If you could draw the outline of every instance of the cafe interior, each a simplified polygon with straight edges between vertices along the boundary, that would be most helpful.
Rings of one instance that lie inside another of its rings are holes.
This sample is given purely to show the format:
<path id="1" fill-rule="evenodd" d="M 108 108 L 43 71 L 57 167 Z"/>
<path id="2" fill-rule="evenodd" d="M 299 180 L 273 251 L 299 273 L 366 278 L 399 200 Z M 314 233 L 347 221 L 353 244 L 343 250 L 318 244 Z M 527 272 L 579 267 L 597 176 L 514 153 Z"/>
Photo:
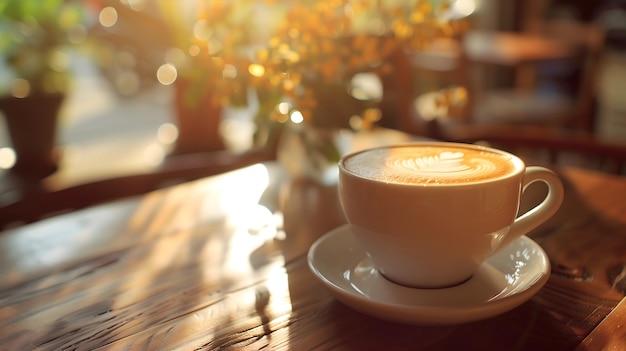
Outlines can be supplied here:
<path id="1" fill-rule="evenodd" d="M 154 194 L 262 164 L 278 164 L 294 179 L 303 178 L 326 187 L 336 186 L 337 157 L 352 151 L 388 144 L 437 140 L 490 146 L 517 154 L 529 165 L 583 169 L 622 181 L 626 168 L 626 0 L 483 0 L 303 1 L 316 11 L 297 11 L 300 1 L 228 0 L 37 0 L 33 1 L 0 1 L 0 145 L 0 227 L 8 239 L 61 217 L 126 200 L 149 199 Z M 11 277 L 7 293 L 0 292 L 0 320 L 4 318 L 2 302 L 14 287 L 24 288 L 6 267 L 1 271 Z M 58 338 L 36 344 L 42 348 L 80 344 L 59 344 Z M 579 342 L 600 322 L 596 321 L 573 339 Z M 123 335 L 97 345 L 124 345 Z M 613 277 L 622 296 L 625 290 L 623 280 Z M 612 301 L 604 316 L 620 301 L 612 294 Z M 61 327 L 55 333 L 69 338 L 71 333 Z M 9 243 L 0 242 L 0 252 L 11 250 Z M 305 204 L 290 210 L 311 211 Z M 361 316 L 342 317 L 358 322 Z M 623 334 L 616 345 L 626 345 Z M 367 320 L 370 329 L 379 326 Z M 317 199 L 312 193 L 299 194 Z"/>
<path id="2" fill-rule="evenodd" d="M 91 195 L 88 184 L 97 183 L 92 188 L 116 187 L 116 191 L 92 196 L 94 203 L 158 188 L 268 158 L 277 158 L 279 140 L 273 131 L 301 121 L 298 103 L 259 98 L 262 87 L 233 78 L 223 90 L 235 91 L 221 108 L 205 107 L 203 122 L 184 122 L 180 116 L 191 113 L 180 108 L 177 92 L 195 73 L 195 79 L 208 76 L 207 68 L 185 59 L 184 47 L 203 48 L 211 31 L 237 32 L 239 18 L 227 19 L 212 26 L 199 16 L 193 0 L 174 6 L 146 0 L 68 2 L 75 8 L 75 23 L 61 24 L 54 30 L 59 44 L 49 47 L 54 72 L 61 69 L 70 78 L 53 121 L 42 123 L 40 102 L 28 103 L 23 97 L 35 88 L 18 76 L 33 63 L 24 58 L 37 56 L 36 44 L 6 46 L 16 54 L 4 56 L 3 94 L 24 101 L 27 107 L 2 103 L 4 119 L 0 119 L 0 206 L 4 206 L 81 185 L 83 193 Z M 321 127 L 341 129 L 350 138 L 366 139 L 396 131 L 412 136 L 450 141 L 483 142 L 523 154 L 532 162 L 567 162 L 623 175 L 626 134 L 621 78 L 626 76 L 623 53 L 626 42 L 622 20 L 624 5 L 619 1 L 606 1 L 590 4 L 583 1 L 508 1 L 496 4 L 487 1 L 462 0 L 445 2 L 450 7 L 438 14 L 447 28 L 412 28 L 415 45 L 410 44 L 400 53 L 381 58 L 393 72 L 382 74 L 366 67 L 351 68 L 350 77 L 342 77 L 343 91 L 328 101 L 316 101 L 318 114 L 342 115 L 329 123 L 324 118 Z M 254 57 L 272 37 L 270 30 L 284 4 L 242 9 L 237 16 L 253 15 L 265 31 L 253 38 L 234 35 L 229 40 L 240 40 L 228 50 L 241 50 L 246 40 Z M 407 14 L 386 13 L 366 20 L 354 20 L 353 26 L 381 33 L 400 31 L 391 26 Z M 32 120 L 21 119 L 25 132 L 21 132 L 11 116 L 24 109 Z M 145 175 L 141 186 L 123 184 L 123 177 Z M 221 74 L 243 76 L 232 63 Z M 276 106 L 291 106 L 278 117 L 274 117 Z M 26 2 L 23 11 L 44 11 Z M 315 73 L 306 61 L 302 59 L 301 70 Z M 206 62 L 212 59 L 191 53 L 190 57 Z M 5 27 L 5 34 L 16 36 Z M 214 84 L 208 77 L 204 85 Z"/>

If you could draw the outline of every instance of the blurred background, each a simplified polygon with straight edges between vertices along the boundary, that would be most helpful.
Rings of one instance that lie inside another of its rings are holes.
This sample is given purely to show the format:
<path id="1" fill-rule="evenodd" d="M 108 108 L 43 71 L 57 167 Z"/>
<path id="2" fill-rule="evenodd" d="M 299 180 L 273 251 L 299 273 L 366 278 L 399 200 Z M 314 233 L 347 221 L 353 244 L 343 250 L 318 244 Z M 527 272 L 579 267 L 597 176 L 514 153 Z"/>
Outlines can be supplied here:
<path id="1" fill-rule="evenodd" d="M 42 1 L 0 0 L 0 113 L 0 167 L 3 203 L 14 201 L 34 186 L 52 189 L 130 174 L 150 173 L 183 156 L 213 153 L 240 155 L 272 146 L 272 124 L 318 121 L 324 106 L 344 114 L 338 127 L 356 132 L 382 127 L 424 137 L 441 137 L 442 128 L 473 125 L 539 125 L 581 132 L 623 143 L 626 136 L 626 0 L 510 0 L 392 1 L 395 10 L 371 12 L 349 25 L 386 39 L 391 32 L 396 40 L 410 38 L 411 45 L 403 46 L 401 55 L 390 54 L 363 75 L 350 74 L 350 99 L 325 101 L 321 94 L 312 103 L 306 89 L 298 90 L 297 85 L 314 87 L 310 72 L 334 75 L 333 51 L 326 52 L 324 64 L 312 60 L 315 37 L 326 29 L 332 38 L 346 26 L 346 13 L 358 13 L 361 0 L 343 3 L 341 17 L 312 1 L 301 2 L 314 7 L 320 17 L 292 12 L 292 1 L 128 0 Z M 366 57 L 372 51 L 387 53 L 384 40 L 373 50 L 356 40 L 349 46 L 338 45 L 348 55 Z M 40 141 L 54 150 L 43 156 L 17 156 L 33 148 Z M 356 98 L 365 107 L 356 114 L 344 102 Z M 26 131 L 11 136 L 10 129 L 24 123 Z M 48 102 L 41 95 L 62 95 L 60 102 Z M 179 118 L 182 114 L 195 114 L 193 125 Z M 313 43 L 306 48 L 295 46 L 295 38 Z M 44 122 L 44 113 L 58 110 L 51 122 Z M 20 110 L 28 116 L 11 121 Z M 39 133 L 52 127 L 53 136 Z M 282 22 L 284 15 L 291 21 L 285 26 Z"/>

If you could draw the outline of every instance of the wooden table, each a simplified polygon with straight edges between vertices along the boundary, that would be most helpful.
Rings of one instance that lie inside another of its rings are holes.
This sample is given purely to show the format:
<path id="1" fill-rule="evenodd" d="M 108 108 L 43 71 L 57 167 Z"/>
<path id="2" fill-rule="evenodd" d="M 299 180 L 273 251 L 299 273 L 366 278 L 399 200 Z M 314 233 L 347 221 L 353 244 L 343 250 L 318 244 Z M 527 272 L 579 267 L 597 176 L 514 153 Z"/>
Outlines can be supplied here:
<path id="1" fill-rule="evenodd" d="M 575 169 L 559 169 L 566 188 L 565 204 L 553 219 L 529 235 L 547 251 L 553 270 L 548 282 L 531 300 L 505 314 L 483 321 L 448 327 L 415 327 L 395 324 L 371 318 L 340 303 L 316 280 L 307 265 L 306 253 L 312 243 L 329 230 L 344 223 L 335 188 L 301 180 L 291 180 L 277 164 L 263 163 L 136 197 L 78 211 L 0 233 L 0 350 L 125 350 L 284 349 L 297 350 L 320 349 L 362 350 L 412 349 L 519 350 L 572 350 L 579 345 L 582 350 L 613 346 L 626 347 L 626 304 L 623 300 L 626 287 L 626 179 Z"/>

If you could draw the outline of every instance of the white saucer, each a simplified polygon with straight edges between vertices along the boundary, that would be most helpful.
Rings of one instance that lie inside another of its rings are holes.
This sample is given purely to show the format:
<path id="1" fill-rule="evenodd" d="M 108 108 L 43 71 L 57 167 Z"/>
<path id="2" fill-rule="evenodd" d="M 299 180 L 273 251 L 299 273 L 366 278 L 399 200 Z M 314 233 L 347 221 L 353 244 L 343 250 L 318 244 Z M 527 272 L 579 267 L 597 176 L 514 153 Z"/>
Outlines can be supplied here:
<path id="1" fill-rule="evenodd" d="M 540 246 L 529 238 L 524 236 L 516 240 L 489 258 L 467 282 L 450 288 L 438 289 L 418 289 L 405 287 L 391 282 L 378 273 L 370 258 L 357 241 L 346 225 L 332 230 L 317 240 L 311 247 L 308 254 L 308 264 L 312 271 L 337 299 L 363 313 L 386 320 L 411 325 L 452 325 L 489 318 L 508 311 L 520 305 L 532 297 L 549 280 L 550 266 L 547 256 Z"/>

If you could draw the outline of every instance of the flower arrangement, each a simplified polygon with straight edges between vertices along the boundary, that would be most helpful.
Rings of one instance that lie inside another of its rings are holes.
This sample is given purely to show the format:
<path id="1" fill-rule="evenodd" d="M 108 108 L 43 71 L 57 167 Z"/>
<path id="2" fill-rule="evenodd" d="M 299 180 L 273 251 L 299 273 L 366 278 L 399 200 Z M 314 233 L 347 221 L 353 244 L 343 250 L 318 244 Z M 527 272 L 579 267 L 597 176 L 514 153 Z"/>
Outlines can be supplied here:
<path id="1" fill-rule="evenodd" d="M 348 87 L 351 78 L 357 73 L 367 71 L 383 72 L 392 69 L 384 60 L 394 49 L 393 37 L 385 36 L 371 36 L 366 33 L 353 31 L 352 15 L 346 11 L 347 1 L 333 0 L 324 2 L 297 4 L 292 6 L 287 12 L 282 22 L 271 39 L 267 47 L 258 51 L 256 57 L 263 73 L 260 77 L 266 81 L 263 89 L 277 90 L 289 105 L 288 109 L 270 111 L 270 116 L 276 120 L 284 122 L 289 114 L 296 112 L 305 123 L 324 127 L 333 126 L 346 126 L 347 117 L 360 112 L 358 102 L 349 94 Z M 331 104 L 335 112 L 319 111 Z M 341 120 L 336 120 L 337 116 L 341 116 Z"/>
<path id="2" fill-rule="evenodd" d="M 356 96 L 352 80 L 357 73 L 370 72 L 380 77 L 393 73 L 392 57 L 406 50 L 421 50 L 437 37 L 450 37 L 464 29 L 463 22 L 451 20 L 444 15 L 450 9 L 445 1 L 436 6 L 430 1 L 333 0 L 325 1 L 306 1 L 289 7 L 267 45 L 256 53 L 256 65 L 263 68 L 259 70 L 263 90 L 278 91 L 289 108 L 271 110 L 268 115 L 274 121 L 285 122 L 294 112 L 304 124 L 326 127 L 352 127 L 351 119 L 356 116 L 362 121 L 380 119 L 380 112 L 375 108 L 376 102 L 365 96 Z"/>
<path id="3" fill-rule="evenodd" d="M 397 1 L 365 0 L 308 0 L 299 2 L 275 0 L 243 0 L 235 2 L 220 0 L 200 0 L 195 11 L 197 15 L 191 28 L 180 10 L 180 5 L 170 1 L 161 1 L 167 20 L 173 27 L 180 54 L 170 61 L 177 67 L 179 75 L 192 79 L 205 89 L 211 89 L 222 104 L 246 103 L 248 86 L 256 88 L 259 102 L 259 116 L 282 124 L 294 115 L 307 125 L 347 127 L 351 116 L 364 113 L 374 117 L 378 114 L 370 108 L 376 103 L 351 96 L 351 80 L 357 73 L 370 72 L 380 75 L 389 74 L 394 68 L 388 58 L 398 50 L 422 48 L 437 37 L 450 37 L 463 28 L 457 22 L 445 17 L 448 2 L 419 0 Z M 315 113 L 327 106 L 330 100 L 336 113 Z"/>

